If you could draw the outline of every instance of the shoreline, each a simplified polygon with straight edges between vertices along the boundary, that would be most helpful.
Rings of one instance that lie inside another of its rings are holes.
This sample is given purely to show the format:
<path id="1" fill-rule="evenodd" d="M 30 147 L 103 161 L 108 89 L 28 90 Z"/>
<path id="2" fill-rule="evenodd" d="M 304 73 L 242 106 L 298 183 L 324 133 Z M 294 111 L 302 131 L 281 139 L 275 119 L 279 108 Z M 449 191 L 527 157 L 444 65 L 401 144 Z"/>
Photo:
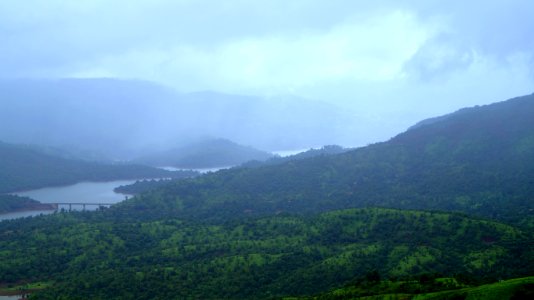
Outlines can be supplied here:
<path id="1" fill-rule="evenodd" d="M 29 212 L 38 211 L 54 211 L 57 209 L 53 206 L 55 205 L 44 203 L 39 203 L 39 205 L 37 206 L 33 206 L 26 208 L 19 209 L 7 211 L 5 212 L 0 212 L 0 216 L 15 213 Z"/>

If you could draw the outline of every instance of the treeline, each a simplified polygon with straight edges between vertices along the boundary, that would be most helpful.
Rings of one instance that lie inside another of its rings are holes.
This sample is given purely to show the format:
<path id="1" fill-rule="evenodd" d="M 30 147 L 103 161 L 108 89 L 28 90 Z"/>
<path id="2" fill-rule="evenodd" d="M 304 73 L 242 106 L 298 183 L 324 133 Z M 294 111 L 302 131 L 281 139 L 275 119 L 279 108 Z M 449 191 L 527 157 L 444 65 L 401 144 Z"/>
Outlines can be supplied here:
<path id="1" fill-rule="evenodd" d="M 396 280 L 434 273 L 450 275 L 465 274 L 490 281 L 524 275 L 532 271 L 533 255 L 530 236 L 510 226 L 490 221 L 469 219 L 466 215 L 385 209 L 358 209 L 328 212 L 317 216 L 282 215 L 265 218 L 213 223 L 198 222 L 167 218 L 155 221 L 144 220 L 140 215 L 126 222 L 115 208 L 97 212 L 58 213 L 50 216 L 1 223 L 0 242 L 0 277 L 4 282 L 33 281 L 55 281 L 53 287 L 33 295 L 38 299 L 152 299 L 157 298 L 248 299 L 314 295 L 349 283 L 354 279 L 374 271 L 383 279 Z"/>
<path id="2" fill-rule="evenodd" d="M 314 157 L 319 156 L 328 156 L 332 155 L 339 154 L 352 150 L 351 148 L 345 148 L 338 145 L 327 145 L 317 149 L 312 148 L 306 151 L 291 155 L 287 156 L 274 156 L 266 160 L 262 161 L 257 160 L 249 161 L 237 167 L 255 167 L 271 165 L 277 165 L 285 163 L 291 161 L 300 160 Z"/>
<path id="3" fill-rule="evenodd" d="M 114 189 L 114 192 L 119 193 L 131 195 L 136 195 L 150 191 L 155 189 L 160 188 L 172 182 L 174 179 L 152 179 L 150 180 L 139 180 L 132 184 L 128 185 L 122 185 Z M 190 174 L 189 178 L 192 177 L 197 174 Z"/>

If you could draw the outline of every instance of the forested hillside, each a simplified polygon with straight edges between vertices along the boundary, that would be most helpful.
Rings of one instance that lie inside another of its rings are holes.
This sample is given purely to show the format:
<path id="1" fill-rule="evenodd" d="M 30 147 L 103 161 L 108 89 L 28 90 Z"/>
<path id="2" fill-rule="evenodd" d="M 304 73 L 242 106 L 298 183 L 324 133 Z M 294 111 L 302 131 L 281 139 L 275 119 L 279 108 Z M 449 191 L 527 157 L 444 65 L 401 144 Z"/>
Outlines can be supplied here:
<path id="1" fill-rule="evenodd" d="M 121 179 L 131 179 L 148 178 L 171 177 L 180 178 L 192 176 L 191 172 L 173 172 L 139 165 L 113 164 L 108 164 L 67 159 L 46 154 L 35 149 L 23 146 L 13 145 L 0 142 L 0 193 L 4 193 L 49 186 L 70 184 L 82 181 L 105 181 Z"/>
<path id="2" fill-rule="evenodd" d="M 319 156 L 325 156 L 343 153 L 349 151 L 350 149 L 341 147 L 336 145 L 328 145 L 330 146 L 325 146 L 319 149 L 313 149 L 293 155 L 283 157 L 275 156 L 263 161 L 257 160 L 248 161 L 233 168 L 247 168 L 271 165 L 277 165 L 292 161 L 304 159 Z M 122 186 L 116 188 L 115 191 L 121 193 L 135 195 L 162 187 L 172 182 L 171 179 L 162 179 L 158 180 L 144 180 L 138 181 L 130 185 Z M 240 161 L 247 161 L 241 158 Z"/>
<path id="3" fill-rule="evenodd" d="M 333 156 L 319 156 L 278 165 L 226 170 L 190 181 L 178 182 L 124 204 L 125 209 L 160 212 L 187 217 L 209 217 L 217 216 L 232 217 L 242 215 L 260 215 L 284 212 L 308 213 L 349 207 L 380 206 L 410 209 L 435 209 L 464 212 L 517 224 L 531 225 L 534 212 L 534 117 L 534 94 L 491 105 L 466 109 L 442 119 L 410 130 L 387 141 Z"/>
<path id="4" fill-rule="evenodd" d="M 248 299 L 311 295 L 341 286 L 374 271 L 384 278 L 412 278 L 425 274 L 462 274 L 485 281 L 524 275 L 532 272 L 534 254 L 529 246 L 531 236 L 511 226 L 484 220 L 476 220 L 456 214 L 385 209 L 359 209 L 330 212 L 311 217 L 295 216 L 277 216 L 213 224 L 185 221 L 173 217 L 151 222 L 139 216 L 136 220 L 126 221 L 112 209 L 105 212 L 61 214 L 25 220 L 3 222 L 0 233 L 0 278 L 8 283 L 26 280 L 34 282 L 55 282 L 51 288 L 35 295 L 41 298 L 55 299 L 60 296 L 72 299 Z"/>

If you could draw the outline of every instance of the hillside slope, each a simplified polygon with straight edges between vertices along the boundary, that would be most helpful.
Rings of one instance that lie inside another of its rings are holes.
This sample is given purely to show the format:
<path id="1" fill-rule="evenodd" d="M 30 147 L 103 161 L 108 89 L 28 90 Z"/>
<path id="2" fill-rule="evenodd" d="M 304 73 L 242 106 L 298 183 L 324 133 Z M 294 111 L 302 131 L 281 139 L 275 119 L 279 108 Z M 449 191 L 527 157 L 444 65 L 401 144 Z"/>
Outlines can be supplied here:
<path id="1" fill-rule="evenodd" d="M 491 279 L 518 276 L 532 271 L 532 249 L 528 245 L 528 235 L 510 226 L 485 220 L 475 220 L 455 214 L 385 209 L 357 209 L 331 212 L 311 217 L 295 216 L 275 216 L 253 220 L 212 224 L 182 221 L 173 217 L 158 221 L 148 221 L 141 218 L 127 222 L 110 212 L 61 214 L 24 221 L 12 221 L 0 225 L 0 249 L 0 278 L 5 282 L 16 282 L 22 279 L 35 282 L 45 280 L 56 282 L 51 288 L 35 295 L 47 299 L 65 298 L 96 299 L 269 299 L 287 296 L 313 295 L 341 286 L 374 270 L 386 278 L 401 278 L 431 273 L 462 274 Z"/>
<path id="2" fill-rule="evenodd" d="M 313 212 L 350 207 L 377 206 L 416 209 L 435 209 L 465 212 L 511 222 L 531 223 L 534 209 L 534 94 L 487 106 L 471 108 L 400 134 L 389 141 L 331 156 L 320 156 L 279 165 L 227 170 L 189 181 L 179 182 L 124 203 L 123 208 L 156 213 L 164 211 L 181 216 L 207 217 L 272 214 L 282 212 Z"/>

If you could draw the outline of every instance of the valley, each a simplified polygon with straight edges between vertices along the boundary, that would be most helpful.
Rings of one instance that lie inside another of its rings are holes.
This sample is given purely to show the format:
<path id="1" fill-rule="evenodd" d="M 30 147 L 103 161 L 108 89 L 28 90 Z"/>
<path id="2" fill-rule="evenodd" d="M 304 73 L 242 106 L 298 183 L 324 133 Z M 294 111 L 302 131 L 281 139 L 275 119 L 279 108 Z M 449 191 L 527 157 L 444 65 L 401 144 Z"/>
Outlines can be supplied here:
<path id="1" fill-rule="evenodd" d="M 18 193 L 46 203 L 73 199 L 82 202 L 86 199 L 115 203 L 112 207 L 93 211 L 76 210 L 0 222 L 0 277 L 3 285 L 21 282 L 50 282 L 45 288 L 32 291 L 32 297 L 50 299 L 58 297 L 87 299 L 183 298 L 266 299 L 270 298 L 343 299 L 364 296 L 387 297 L 379 289 L 400 298 L 445 299 L 452 295 L 467 295 L 484 290 L 500 290 L 498 280 L 511 280 L 509 285 L 501 284 L 508 295 L 530 294 L 534 264 L 533 203 L 531 199 L 534 149 L 531 145 L 534 109 L 534 95 L 529 95 L 490 105 L 467 109 L 410 129 L 387 141 L 355 149 L 327 146 L 290 156 L 250 162 L 231 168 L 202 174 L 180 170 L 182 177 L 138 181 L 130 186 L 135 180 L 77 184 Z M 142 167 L 156 176 L 173 172 Z M 127 199 L 111 190 L 116 189 L 136 196 Z M 134 167 L 109 165 L 110 170 Z M 33 152 L 35 162 L 43 158 Z"/>
<path id="2" fill-rule="evenodd" d="M 36 0 L 28 1 L 0 1 L 0 300 L 505 300 L 534 300 L 534 1 L 518 0 L 469 1 L 239 0 L 86 0 L 80 1 Z"/>

